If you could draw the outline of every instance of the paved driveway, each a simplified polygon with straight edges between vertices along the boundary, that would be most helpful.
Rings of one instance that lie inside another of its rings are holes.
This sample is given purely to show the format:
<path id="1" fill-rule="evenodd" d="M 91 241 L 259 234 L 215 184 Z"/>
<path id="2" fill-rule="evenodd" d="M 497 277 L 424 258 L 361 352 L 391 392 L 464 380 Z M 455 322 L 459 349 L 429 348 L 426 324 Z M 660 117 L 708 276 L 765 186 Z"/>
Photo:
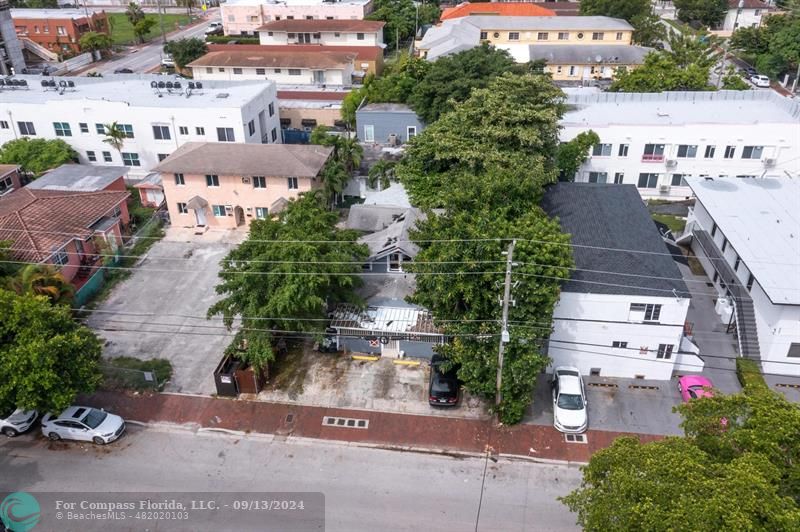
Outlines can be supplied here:
<path id="1" fill-rule="evenodd" d="M 215 392 L 212 373 L 230 339 L 230 335 L 222 328 L 218 320 L 211 322 L 204 319 L 207 310 L 217 299 L 214 289 L 217 283 L 220 260 L 245 236 L 244 232 L 216 233 L 196 236 L 181 230 L 171 228 L 163 240 L 155 244 L 130 278 L 118 285 L 111 294 L 96 310 L 88 322 L 106 341 L 104 352 L 105 357 L 128 356 L 139 358 L 166 358 L 173 364 L 173 379 L 165 390 L 177 392 L 210 394 Z"/>

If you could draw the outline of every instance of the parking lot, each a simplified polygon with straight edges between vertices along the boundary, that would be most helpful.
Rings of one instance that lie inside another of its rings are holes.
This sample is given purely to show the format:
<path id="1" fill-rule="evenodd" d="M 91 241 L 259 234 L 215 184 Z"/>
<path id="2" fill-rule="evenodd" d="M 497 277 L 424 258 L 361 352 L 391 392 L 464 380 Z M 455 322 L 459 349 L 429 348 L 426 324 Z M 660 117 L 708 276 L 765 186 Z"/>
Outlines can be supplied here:
<path id="1" fill-rule="evenodd" d="M 212 373 L 231 338 L 217 320 L 210 322 L 204 318 L 210 305 L 218 299 L 214 291 L 218 280 L 219 262 L 245 235 L 244 231 L 218 232 L 198 236 L 181 228 L 170 228 L 163 240 L 153 245 L 146 257 L 128 279 L 116 286 L 108 298 L 98 306 L 87 323 L 106 341 L 104 352 L 105 357 L 128 356 L 142 359 L 161 358 L 169 360 L 173 367 L 173 376 L 165 391 L 208 394 L 215 392 Z"/>

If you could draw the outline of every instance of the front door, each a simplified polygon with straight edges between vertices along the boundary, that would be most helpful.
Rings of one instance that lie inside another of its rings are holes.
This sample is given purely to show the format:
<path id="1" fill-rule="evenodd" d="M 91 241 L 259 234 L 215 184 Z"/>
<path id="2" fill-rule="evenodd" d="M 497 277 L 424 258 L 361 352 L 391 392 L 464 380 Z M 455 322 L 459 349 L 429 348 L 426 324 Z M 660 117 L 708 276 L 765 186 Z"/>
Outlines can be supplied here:
<path id="1" fill-rule="evenodd" d="M 374 125 L 364 125 L 364 142 L 374 142 Z"/>
<path id="2" fill-rule="evenodd" d="M 244 212 L 241 206 L 236 206 L 234 210 L 235 218 L 237 227 L 238 226 L 240 226 L 244 224 Z"/>
<path id="3" fill-rule="evenodd" d="M 196 223 L 197 226 L 205 226 L 206 224 L 206 216 L 203 209 L 201 208 L 199 209 L 195 209 Z"/>

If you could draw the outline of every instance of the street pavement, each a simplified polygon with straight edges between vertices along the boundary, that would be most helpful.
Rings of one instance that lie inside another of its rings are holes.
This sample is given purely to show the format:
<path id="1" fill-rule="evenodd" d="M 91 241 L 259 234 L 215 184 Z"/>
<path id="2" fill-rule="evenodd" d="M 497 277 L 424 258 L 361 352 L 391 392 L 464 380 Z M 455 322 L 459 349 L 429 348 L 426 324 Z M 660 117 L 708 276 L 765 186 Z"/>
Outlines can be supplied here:
<path id="1" fill-rule="evenodd" d="M 144 73 L 160 66 L 163 44 L 161 38 L 157 37 L 150 42 L 142 46 L 128 48 L 124 53 L 115 55 L 112 60 L 98 64 L 84 73 L 95 72 L 103 74 L 112 73 L 117 69 L 126 68 L 130 69 L 135 73 Z M 206 29 L 211 21 L 220 20 L 219 8 L 212 8 L 206 13 L 205 17 L 201 22 L 178 31 L 167 34 L 167 40 L 176 40 L 186 38 L 204 38 Z"/>
<path id="2" fill-rule="evenodd" d="M 579 486 L 581 475 L 578 467 L 478 458 L 463 458 L 408 452 L 390 451 L 323 442 L 254 435 L 240 437 L 216 433 L 196 433 L 183 430 L 158 430 L 130 427 L 118 442 L 102 447 L 79 443 L 51 442 L 32 434 L 0 441 L 0 492 L 26 491 L 155 492 L 322 492 L 325 497 L 325 531 L 498 531 L 547 531 L 576 530 L 574 516 L 556 499 Z M 221 524 L 206 523 L 196 530 L 245 530 L 231 521 Z M 99 523 L 86 523 L 80 528 L 60 528 L 64 530 L 100 530 Z M 132 530 L 133 521 L 125 521 L 126 527 L 108 526 L 104 530 Z M 187 529 L 174 522 L 163 530 Z"/>

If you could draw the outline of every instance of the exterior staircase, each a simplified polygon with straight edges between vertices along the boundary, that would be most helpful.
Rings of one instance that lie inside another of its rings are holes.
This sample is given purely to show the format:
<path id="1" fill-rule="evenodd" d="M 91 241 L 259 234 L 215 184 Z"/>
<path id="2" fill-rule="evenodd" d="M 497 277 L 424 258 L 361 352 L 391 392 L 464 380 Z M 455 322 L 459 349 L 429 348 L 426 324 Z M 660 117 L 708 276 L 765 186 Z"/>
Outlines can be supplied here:
<path id="1" fill-rule="evenodd" d="M 58 62 L 59 58 L 58 54 L 51 51 L 28 38 L 20 35 L 18 38 L 24 49 L 45 61 Z"/>

